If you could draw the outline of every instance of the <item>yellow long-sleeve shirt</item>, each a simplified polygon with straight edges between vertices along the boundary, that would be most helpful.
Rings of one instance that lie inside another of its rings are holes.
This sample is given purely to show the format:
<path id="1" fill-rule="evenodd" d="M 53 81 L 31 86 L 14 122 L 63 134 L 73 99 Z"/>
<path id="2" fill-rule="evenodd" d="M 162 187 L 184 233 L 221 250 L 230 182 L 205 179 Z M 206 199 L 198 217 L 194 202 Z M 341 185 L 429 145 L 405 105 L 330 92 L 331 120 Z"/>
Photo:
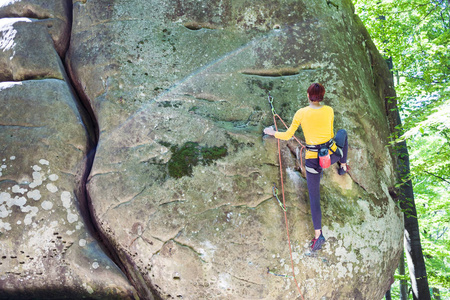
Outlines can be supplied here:
<path id="1" fill-rule="evenodd" d="M 327 142 L 334 137 L 333 127 L 334 117 L 334 110 L 329 106 L 324 105 L 321 107 L 316 109 L 309 106 L 299 109 L 296 113 L 290 126 L 286 132 L 276 132 L 274 136 L 279 139 L 288 140 L 292 137 L 297 129 L 301 125 L 305 138 L 306 143 L 309 145 L 319 145 Z M 313 158 L 317 158 L 317 152 L 307 151 L 306 155 L 306 159 Z M 333 147 L 333 151 L 337 149 L 335 145 Z"/>

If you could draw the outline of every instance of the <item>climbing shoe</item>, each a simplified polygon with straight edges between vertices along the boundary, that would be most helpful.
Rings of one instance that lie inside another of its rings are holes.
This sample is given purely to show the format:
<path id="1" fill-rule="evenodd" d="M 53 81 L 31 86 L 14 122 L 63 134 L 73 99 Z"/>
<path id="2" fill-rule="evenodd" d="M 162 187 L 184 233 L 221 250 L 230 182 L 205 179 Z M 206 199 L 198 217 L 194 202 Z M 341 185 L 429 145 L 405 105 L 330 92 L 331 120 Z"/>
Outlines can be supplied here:
<path id="1" fill-rule="evenodd" d="M 339 161 L 337 162 L 338 166 L 338 174 L 341 175 L 345 175 L 343 174 L 347 173 L 348 168 L 348 164 L 345 169 L 344 169 L 342 165 Z"/>
<path id="2" fill-rule="evenodd" d="M 323 235 L 322 236 L 322 232 L 319 237 L 316 240 L 315 238 L 311 241 L 310 245 L 311 249 L 311 251 L 316 251 L 321 249 L 323 244 L 325 243 L 325 239 Z"/>

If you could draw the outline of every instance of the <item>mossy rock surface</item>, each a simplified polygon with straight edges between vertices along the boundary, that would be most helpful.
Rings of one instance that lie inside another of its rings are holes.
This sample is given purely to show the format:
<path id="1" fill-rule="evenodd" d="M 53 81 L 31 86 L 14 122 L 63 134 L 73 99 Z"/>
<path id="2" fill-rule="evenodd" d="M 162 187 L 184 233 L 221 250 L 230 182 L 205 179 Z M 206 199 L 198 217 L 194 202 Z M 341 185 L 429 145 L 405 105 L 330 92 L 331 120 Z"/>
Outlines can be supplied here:
<path id="1" fill-rule="evenodd" d="M 172 153 L 171 158 L 168 163 L 168 172 L 170 176 L 176 178 L 180 178 L 184 176 L 192 176 L 193 172 L 193 168 L 199 164 L 205 165 L 209 165 L 218 159 L 227 156 L 227 150 L 226 146 L 219 147 L 217 146 L 209 147 L 205 146 L 201 146 L 196 142 L 187 142 L 181 146 L 172 146 L 170 149 Z"/>

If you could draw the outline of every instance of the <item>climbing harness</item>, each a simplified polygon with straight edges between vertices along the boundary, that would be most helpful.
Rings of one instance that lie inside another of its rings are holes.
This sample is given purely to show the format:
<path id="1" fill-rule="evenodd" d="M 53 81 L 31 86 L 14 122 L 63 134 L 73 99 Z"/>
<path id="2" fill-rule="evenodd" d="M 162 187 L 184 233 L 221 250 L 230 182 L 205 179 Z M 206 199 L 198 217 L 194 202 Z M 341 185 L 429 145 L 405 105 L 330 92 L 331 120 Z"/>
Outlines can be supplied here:
<path id="1" fill-rule="evenodd" d="M 342 150 L 336 145 L 336 151 L 335 151 L 331 148 L 336 144 L 334 140 L 332 137 L 328 142 L 318 145 L 306 145 L 306 147 L 309 151 L 316 152 L 318 153 L 319 163 L 322 168 L 325 169 L 331 166 L 331 158 L 329 152 L 330 151 L 334 153 L 338 150 L 340 150 L 341 152 L 341 157 L 342 155 Z"/>
<path id="2" fill-rule="evenodd" d="M 319 149 L 323 148 L 327 148 L 332 151 L 334 152 L 335 151 L 331 150 L 332 146 L 334 146 L 335 142 L 334 138 L 332 138 L 327 142 L 322 144 L 316 145 L 310 145 L 306 144 L 305 148 L 306 147 L 309 151 L 318 152 Z"/>
<path id="3" fill-rule="evenodd" d="M 289 228 L 287 216 L 287 211 L 285 202 L 285 198 L 283 178 L 283 173 L 281 155 L 280 140 L 277 138 L 280 174 L 281 187 L 282 199 L 283 201 L 282 206 L 284 213 L 288 242 L 289 246 L 291 263 L 293 278 L 296 284 L 299 293 L 302 299 L 304 299 L 297 281 L 295 275 L 294 263 L 292 253 L 292 248 L 289 233 Z M 277 121 L 276 123 L 277 117 L 281 121 L 286 128 L 288 128 L 286 124 L 276 112 L 273 103 L 273 98 L 269 92 L 268 96 L 268 100 L 270 105 L 273 116 L 274 125 L 276 131 L 278 130 L 277 125 Z M 300 152 L 301 164 L 301 168 L 303 165 L 302 152 L 305 147 L 294 135 L 294 138 L 299 144 L 302 147 Z M 281 202 L 278 197 L 278 193 L 275 185 L 274 185 L 273 189 L 274 195 L 280 204 L 281 207 Z M 268 273 L 270 273 L 269 270 L 268 268 Z"/>

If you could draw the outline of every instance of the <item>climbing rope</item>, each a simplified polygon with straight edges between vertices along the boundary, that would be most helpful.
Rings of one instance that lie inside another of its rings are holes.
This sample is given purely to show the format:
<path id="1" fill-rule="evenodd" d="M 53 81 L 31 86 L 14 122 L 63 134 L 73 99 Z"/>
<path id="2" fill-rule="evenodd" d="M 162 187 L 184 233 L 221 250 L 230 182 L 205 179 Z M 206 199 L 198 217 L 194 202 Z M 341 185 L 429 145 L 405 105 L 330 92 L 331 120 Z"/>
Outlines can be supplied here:
<path id="1" fill-rule="evenodd" d="M 299 293 L 302 299 L 305 300 L 302 294 L 298 283 L 295 276 L 294 263 L 292 253 L 292 248 L 289 233 L 289 228 L 287 216 L 287 211 L 285 202 L 285 198 L 283 178 L 283 174 L 281 154 L 280 141 L 281 140 L 277 139 L 278 149 L 279 164 L 280 172 L 281 190 L 283 203 L 282 204 L 278 197 L 278 190 L 274 184 L 273 191 L 274 195 L 283 209 L 284 213 L 286 228 L 287 235 L 290 253 L 291 264 L 293 277 L 297 287 Z M 281 121 L 286 128 L 288 128 L 286 124 L 276 112 L 273 103 L 273 98 L 269 92 L 268 99 L 269 103 L 271 107 L 271 111 L 272 111 L 275 130 L 278 131 L 277 122 L 276 123 L 277 117 Z M 301 168 L 303 167 L 302 152 L 305 147 L 294 135 L 294 138 L 299 144 L 302 148 L 300 153 L 301 163 Z"/>

